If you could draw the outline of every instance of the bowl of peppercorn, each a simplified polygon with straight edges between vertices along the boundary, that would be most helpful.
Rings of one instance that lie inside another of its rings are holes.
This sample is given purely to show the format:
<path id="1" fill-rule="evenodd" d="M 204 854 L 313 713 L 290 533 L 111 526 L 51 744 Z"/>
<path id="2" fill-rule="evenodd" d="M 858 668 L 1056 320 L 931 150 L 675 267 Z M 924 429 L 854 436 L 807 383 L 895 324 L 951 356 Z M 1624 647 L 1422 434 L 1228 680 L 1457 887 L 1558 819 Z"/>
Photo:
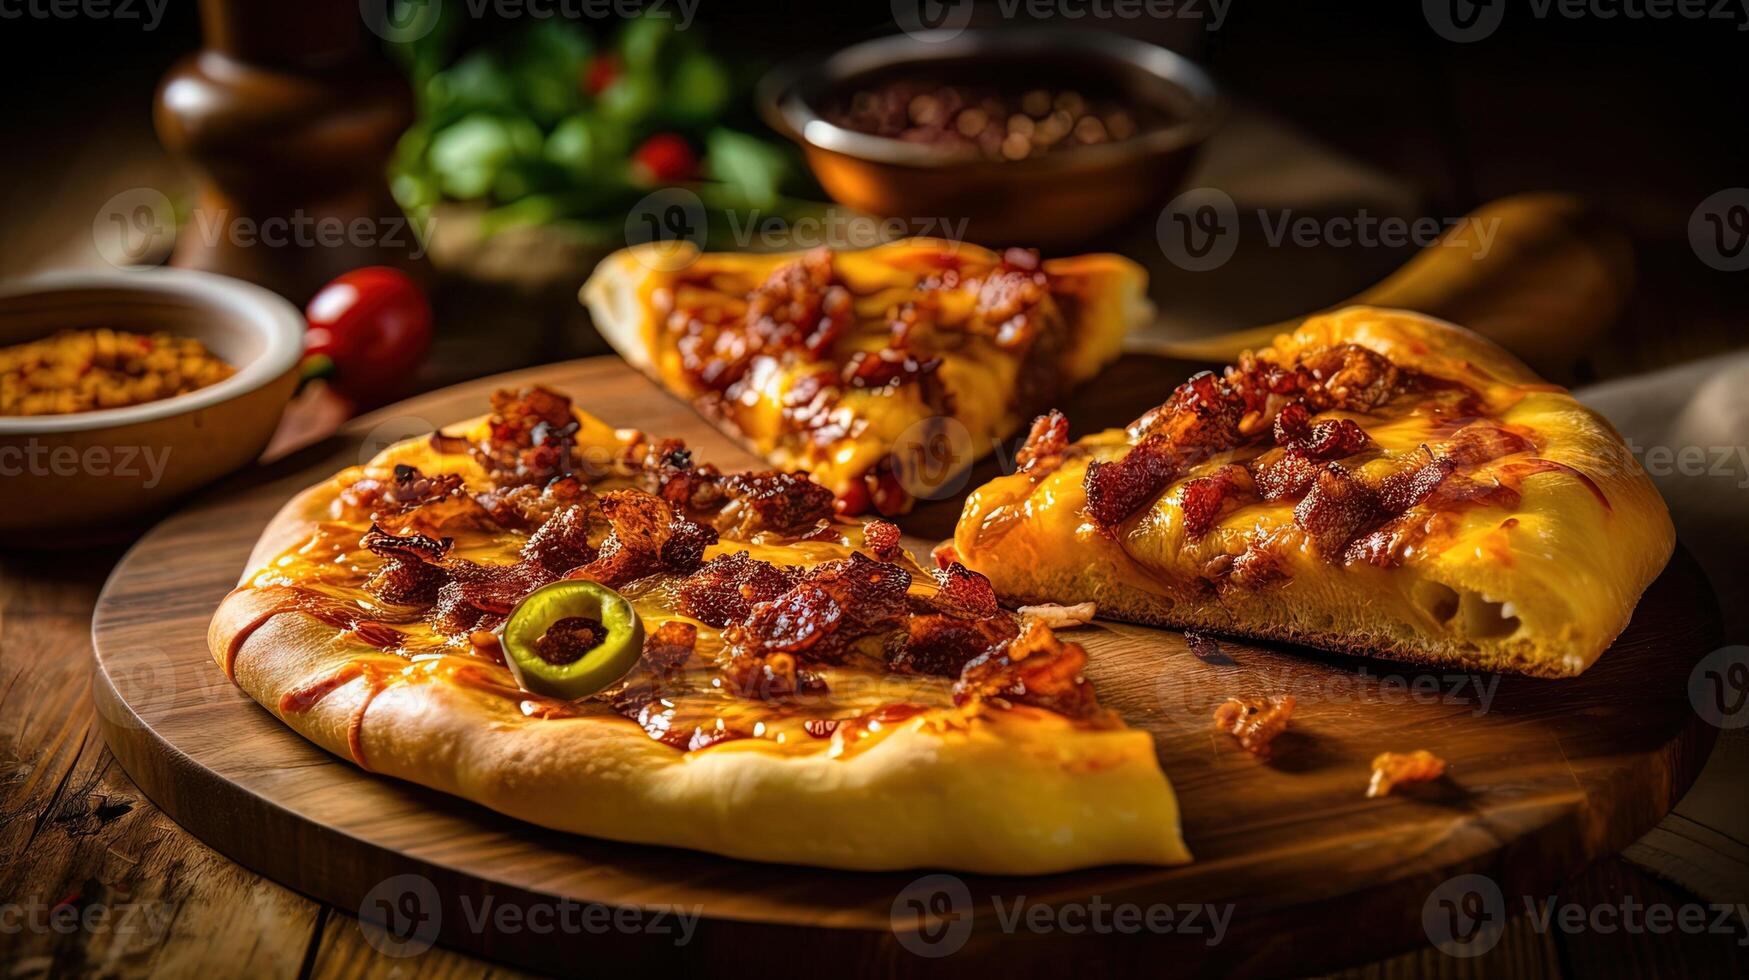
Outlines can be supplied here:
<path id="1" fill-rule="evenodd" d="M 1198 151 L 1222 116 L 1222 98 L 1212 79 L 1191 61 L 1165 48 L 1107 32 L 1002 29 L 888 36 L 779 68 L 761 83 L 759 99 L 766 120 L 800 146 L 817 180 L 834 200 L 858 211 L 903 222 L 918 232 L 948 230 L 988 246 L 1078 247 L 1160 205 L 1180 186 Z"/>

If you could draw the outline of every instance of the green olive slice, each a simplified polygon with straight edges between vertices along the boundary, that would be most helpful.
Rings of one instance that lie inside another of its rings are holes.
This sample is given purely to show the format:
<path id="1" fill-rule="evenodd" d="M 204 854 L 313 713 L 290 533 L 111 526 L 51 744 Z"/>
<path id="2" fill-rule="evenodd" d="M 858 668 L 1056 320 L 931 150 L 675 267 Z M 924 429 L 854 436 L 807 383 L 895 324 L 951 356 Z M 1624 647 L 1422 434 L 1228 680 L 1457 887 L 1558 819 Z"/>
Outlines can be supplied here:
<path id="1" fill-rule="evenodd" d="M 644 635 L 643 623 L 629 601 L 617 592 L 592 581 L 564 580 L 543 587 L 526 596 L 511 612 L 502 637 L 507 665 L 524 691 L 567 700 L 579 700 L 606 688 L 625 676 L 641 657 Z"/>

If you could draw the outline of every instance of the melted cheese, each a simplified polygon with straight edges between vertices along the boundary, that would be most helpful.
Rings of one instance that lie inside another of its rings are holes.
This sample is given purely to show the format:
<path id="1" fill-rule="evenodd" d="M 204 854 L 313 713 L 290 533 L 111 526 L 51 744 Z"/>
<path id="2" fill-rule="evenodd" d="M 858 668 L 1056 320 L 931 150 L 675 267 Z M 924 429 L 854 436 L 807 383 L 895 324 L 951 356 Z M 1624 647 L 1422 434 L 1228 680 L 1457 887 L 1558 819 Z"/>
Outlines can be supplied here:
<path id="1" fill-rule="evenodd" d="M 855 753 L 904 725 L 963 726 L 964 717 L 951 701 L 952 682 L 947 678 L 891 674 L 881 668 L 880 650 L 870 649 L 864 666 L 825 667 L 814 671 L 826 680 L 828 691 L 770 702 L 744 698 L 725 688 L 716 666 L 726 655 L 721 631 L 682 614 L 676 606 L 672 587 L 680 576 L 658 574 L 631 584 L 623 589 L 650 631 L 669 619 L 689 622 L 699 630 L 694 655 L 676 684 L 652 710 L 658 717 L 651 724 L 666 724 L 678 730 L 730 730 L 748 737 L 709 746 L 714 751 L 763 747 L 795 753 Z M 406 611 L 381 604 L 363 587 L 383 562 L 357 543 L 369 524 L 335 520 L 323 523 L 305 539 L 250 576 L 250 587 L 291 586 L 341 600 L 404 635 L 405 642 L 386 662 L 405 664 L 404 669 L 383 668 L 384 655 L 363 653 L 357 662 L 372 664 L 373 684 L 447 682 L 503 696 L 525 715 L 562 717 L 580 714 L 634 726 L 599 701 L 571 707 L 520 692 L 509 670 L 476 649 L 467 637 L 450 637 L 434 631 L 422 618 L 406 622 Z M 707 549 L 705 558 L 741 551 L 773 564 L 807 567 L 848 556 L 862 545 L 862 525 L 842 521 L 837 527 L 845 542 L 801 541 L 779 544 L 723 540 Z M 427 473 L 460 472 L 473 493 L 487 488 L 482 471 L 468 456 L 435 454 L 421 439 L 394 446 L 376 464 L 347 470 L 330 483 L 334 494 L 362 477 L 388 478 L 396 462 L 414 465 Z M 520 532 L 458 533 L 452 555 L 484 564 L 515 564 L 528 537 Z M 579 412 L 584 437 L 603 450 L 623 446 L 626 436 Z M 897 560 L 912 573 L 912 594 L 923 596 L 936 592 L 934 580 L 907 554 Z M 839 724 L 829 737 L 812 736 L 803 726 L 810 720 L 830 719 L 843 722 L 871 715 L 859 724 Z M 893 705 L 913 705 L 930 710 L 883 722 L 878 712 Z M 623 480 L 595 485 L 598 492 L 625 487 Z"/>

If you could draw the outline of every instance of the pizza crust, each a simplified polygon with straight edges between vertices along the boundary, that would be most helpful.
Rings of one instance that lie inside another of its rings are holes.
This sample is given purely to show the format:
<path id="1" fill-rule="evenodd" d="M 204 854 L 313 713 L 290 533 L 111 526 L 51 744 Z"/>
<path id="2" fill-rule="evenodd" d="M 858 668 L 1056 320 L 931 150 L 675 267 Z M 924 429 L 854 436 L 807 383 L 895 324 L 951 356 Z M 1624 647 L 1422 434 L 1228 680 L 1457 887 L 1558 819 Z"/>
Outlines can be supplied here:
<path id="1" fill-rule="evenodd" d="M 990 714 L 957 731 L 932 722 L 933 713 L 909 719 L 870 746 L 839 758 L 784 753 L 751 738 L 685 753 L 657 742 L 632 722 L 602 708 L 599 715 L 565 719 L 526 718 L 513 701 L 446 681 L 390 684 L 367 703 L 357 732 L 367 769 L 440 790 L 544 827 L 619 841 L 686 847 L 744 859 L 860 870 L 939 868 L 998 874 L 1036 874 L 1113 863 L 1172 864 L 1188 861 L 1174 796 L 1157 762 L 1151 736 L 1140 730 L 1089 730 L 1047 712 L 1021 708 Z M 272 594 L 248 586 L 258 571 L 312 531 L 337 493 L 338 479 L 305 491 L 285 506 L 266 529 L 238 589 L 224 599 L 209 628 L 209 648 L 222 669 L 234 644 L 234 682 L 289 727 L 341 758 L 354 758 L 348 731 L 370 692 L 367 680 L 354 678 L 303 711 L 281 711 L 281 698 L 316 683 L 359 657 L 383 656 L 302 612 L 279 612 Z M 388 448 L 372 466 L 419 455 L 419 439 Z"/>

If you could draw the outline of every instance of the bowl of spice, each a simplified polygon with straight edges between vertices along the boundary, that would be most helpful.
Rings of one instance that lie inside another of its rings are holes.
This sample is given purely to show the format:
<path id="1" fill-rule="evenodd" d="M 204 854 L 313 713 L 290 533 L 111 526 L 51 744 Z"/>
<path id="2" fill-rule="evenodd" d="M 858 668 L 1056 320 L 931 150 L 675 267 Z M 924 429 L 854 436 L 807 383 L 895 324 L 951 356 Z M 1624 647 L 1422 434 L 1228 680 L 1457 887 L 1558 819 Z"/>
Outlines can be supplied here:
<path id="1" fill-rule="evenodd" d="M 190 270 L 154 269 L 110 272 L 66 272 L 0 284 L 0 533 L 8 543 L 94 539 L 256 459 L 267 444 L 296 383 L 303 342 L 303 317 L 287 300 L 249 283 Z"/>
<path id="2" fill-rule="evenodd" d="M 823 59 L 795 63 L 772 72 L 760 86 L 761 108 L 768 122 L 800 145 L 817 180 L 836 201 L 862 212 L 907 223 L 911 232 L 963 231 L 962 237 L 990 246 L 1023 245 L 1053 249 L 1080 246 L 1164 202 L 1180 185 L 1201 146 L 1222 116 L 1222 99 L 1213 81 L 1197 65 L 1165 48 L 1106 32 L 1002 29 L 887 37 L 851 46 Z"/>

